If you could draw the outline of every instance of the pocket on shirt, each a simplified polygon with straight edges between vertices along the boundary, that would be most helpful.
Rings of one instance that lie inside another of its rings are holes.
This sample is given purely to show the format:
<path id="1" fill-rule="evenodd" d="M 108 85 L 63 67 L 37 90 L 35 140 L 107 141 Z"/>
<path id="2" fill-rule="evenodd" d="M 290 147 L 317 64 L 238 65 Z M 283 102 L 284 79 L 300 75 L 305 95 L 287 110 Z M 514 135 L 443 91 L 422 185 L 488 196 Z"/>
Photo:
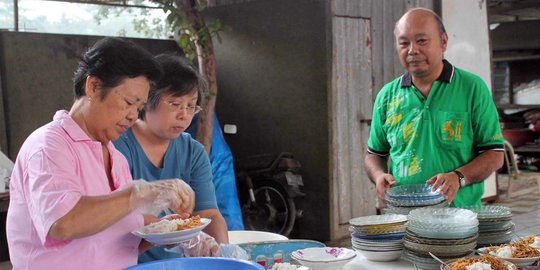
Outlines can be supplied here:
<path id="1" fill-rule="evenodd" d="M 436 121 L 435 125 L 436 131 L 436 135 L 438 140 L 443 147 L 452 149 L 458 147 L 463 147 L 472 143 L 472 129 L 470 125 L 470 120 L 468 112 L 459 112 L 441 111 L 436 112 Z"/>

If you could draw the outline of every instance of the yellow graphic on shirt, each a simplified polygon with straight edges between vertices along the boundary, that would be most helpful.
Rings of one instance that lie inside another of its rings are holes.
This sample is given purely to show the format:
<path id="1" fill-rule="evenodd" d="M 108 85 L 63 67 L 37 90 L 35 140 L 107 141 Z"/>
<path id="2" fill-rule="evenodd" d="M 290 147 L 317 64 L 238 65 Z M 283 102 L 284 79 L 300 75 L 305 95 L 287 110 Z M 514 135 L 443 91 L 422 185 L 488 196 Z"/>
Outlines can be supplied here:
<path id="1" fill-rule="evenodd" d="M 442 129 L 446 134 L 442 139 L 448 141 L 461 141 L 462 139 L 461 135 L 462 123 L 461 121 L 456 121 L 455 128 L 452 127 L 452 121 L 448 120 L 447 120 L 444 125 Z"/>
<path id="2" fill-rule="evenodd" d="M 407 142 L 413 137 L 414 131 L 414 122 L 410 122 L 412 123 L 405 124 L 402 129 L 403 131 L 403 138 L 405 142 Z"/>
<path id="3" fill-rule="evenodd" d="M 417 156 L 413 156 L 411 159 L 409 166 L 408 172 L 408 176 L 411 176 L 417 174 L 419 171 L 420 173 L 420 163 Z"/>
<path id="4" fill-rule="evenodd" d="M 421 168 L 422 160 L 422 159 L 418 157 L 415 153 L 411 152 L 407 153 L 403 160 L 398 162 L 395 168 L 396 168 L 395 175 L 396 175 L 401 178 L 413 176 L 418 174 L 422 172 L 422 166 Z"/>
<path id="5" fill-rule="evenodd" d="M 386 125 L 391 126 L 389 127 L 393 127 L 395 126 L 402 120 L 403 116 L 402 114 L 392 114 L 386 119 L 385 124 Z"/>
<path id="6" fill-rule="evenodd" d="M 389 102 L 388 106 L 388 110 L 390 111 L 394 111 L 398 109 L 403 99 L 398 96 L 396 96 Z"/>
<path id="7" fill-rule="evenodd" d="M 387 107 L 388 111 L 387 115 L 388 115 L 385 121 L 385 125 L 389 127 L 394 127 L 398 125 L 403 118 L 403 114 L 399 112 L 399 108 L 403 100 L 403 97 L 399 96 L 395 96 L 397 97 L 392 97 L 392 99 L 388 102 Z"/>
<path id="8" fill-rule="evenodd" d="M 496 141 L 504 139 L 501 133 L 494 135 L 492 138 L 493 141 Z"/>

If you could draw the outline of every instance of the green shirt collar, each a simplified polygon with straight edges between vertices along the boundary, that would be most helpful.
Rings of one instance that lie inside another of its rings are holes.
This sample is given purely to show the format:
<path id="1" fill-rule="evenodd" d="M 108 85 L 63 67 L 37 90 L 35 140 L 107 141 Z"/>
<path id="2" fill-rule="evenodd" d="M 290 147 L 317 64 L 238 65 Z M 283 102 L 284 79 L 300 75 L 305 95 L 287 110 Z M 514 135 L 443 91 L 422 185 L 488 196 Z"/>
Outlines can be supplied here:
<path id="1" fill-rule="evenodd" d="M 437 80 L 447 82 L 451 84 L 454 73 L 454 67 L 447 60 L 443 59 L 443 68 L 442 72 L 438 78 L 437 79 Z M 400 85 L 402 88 L 406 87 L 410 87 L 412 84 L 412 75 L 408 72 L 401 76 L 401 81 Z"/>

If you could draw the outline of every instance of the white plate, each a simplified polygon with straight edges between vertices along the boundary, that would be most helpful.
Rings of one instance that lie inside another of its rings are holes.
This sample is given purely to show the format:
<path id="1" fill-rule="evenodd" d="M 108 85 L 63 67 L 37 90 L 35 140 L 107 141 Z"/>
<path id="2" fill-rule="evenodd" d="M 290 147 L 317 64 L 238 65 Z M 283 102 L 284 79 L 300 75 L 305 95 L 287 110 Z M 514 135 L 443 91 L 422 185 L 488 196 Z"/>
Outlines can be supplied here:
<path id="1" fill-rule="evenodd" d="M 540 259 L 540 256 L 524 258 L 511 258 L 501 257 L 494 254 L 488 254 L 494 256 L 512 263 L 518 266 L 527 266 L 532 264 L 536 261 Z M 478 250 L 483 252 L 486 253 L 488 252 L 484 251 L 489 247 L 479 248 Z"/>
<path id="2" fill-rule="evenodd" d="M 400 258 L 402 254 L 402 249 L 397 250 L 383 251 L 373 251 L 361 249 L 357 249 L 356 251 L 361 254 L 369 260 L 371 261 L 386 262 L 390 261 L 394 261 Z"/>
<path id="3" fill-rule="evenodd" d="M 356 253 L 352 250 L 347 248 L 331 247 L 316 247 L 312 248 L 307 248 L 295 251 L 291 253 L 291 258 L 295 260 L 304 266 L 306 266 L 314 270 L 319 270 L 342 267 L 343 266 L 354 259 L 356 257 Z"/>
<path id="4" fill-rule="evenodd" d="M 354 258 L 357 254 L 352 250 L 347 248 L 333 247 L 311 247 L 313 248 L 308 248 L 297 250 L 291 253 L 291 256 L 295 258 L 295 259 L 299 259 L 304 261 L 325 262 L 339 261 Z"/>
<path id="5" fill-rule="evenodd" d="M 150 234 L 144 233 L 146 227 L 139 228 L 131 233 L 142 238 L 156 245 L 166 245 L 175 244 L 187 241 L 193 238 L 203 229 L 211 222 L 211 219 L 205 218 L 201 218 L 202 225 L 189 229 L 178 231 L 163 233 L 158 233 Z"/>

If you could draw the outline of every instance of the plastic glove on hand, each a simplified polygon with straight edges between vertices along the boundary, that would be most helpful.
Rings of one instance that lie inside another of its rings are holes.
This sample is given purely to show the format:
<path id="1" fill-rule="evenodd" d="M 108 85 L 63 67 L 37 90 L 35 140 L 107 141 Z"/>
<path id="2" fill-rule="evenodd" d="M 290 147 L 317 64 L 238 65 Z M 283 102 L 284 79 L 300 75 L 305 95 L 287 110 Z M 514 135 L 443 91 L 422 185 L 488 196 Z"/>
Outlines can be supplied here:
<path id="1" fill-rule="evenodd" d="M 180 246 L 182 246 L 185 257 L 221 257 L 221 251 L 220 246 L 213 237 L 201 231 L 196 237 L 187 242 L 181 243 Z"/>
<path id="2" fill-rule="evenodd" d="M 232 244 L 221 244 L 220 246 L 221 252 L 221 256 L 227 258 L 234 258 L 239 259 L 248 260 L 248 255 L 246 251 L 238 245 Z"/>
<path id="3" fill-rule="evenodd" d="M 164 180 L 149 182 L 142 180 L 133 181 L 131 188 L 130 202 L 129 202 L 131 210 L 138 209 L 141 213 L 157 215 L 161 212 L 168 208 L 171 208 L 178 213 L 182 214 L 191 213 L 194 206 L 194 191 L 184 181 L 177 179 L 172 179 L 168 180 Z"/>
<path id="4" fill-rule="evenodd" d="M 183 217 L 183 218 L 187 218 L 191 214 L 195 206 L 195 195 L 192 189 L 187 183 L 180 179 L 171 179 L 169 180 L 164 180 L 173 193 L 175 196 L 173 198 L 169 198 L 170 202 L 170 208 Z M 189 215 L 186 217 L 185 214 Z"/>

